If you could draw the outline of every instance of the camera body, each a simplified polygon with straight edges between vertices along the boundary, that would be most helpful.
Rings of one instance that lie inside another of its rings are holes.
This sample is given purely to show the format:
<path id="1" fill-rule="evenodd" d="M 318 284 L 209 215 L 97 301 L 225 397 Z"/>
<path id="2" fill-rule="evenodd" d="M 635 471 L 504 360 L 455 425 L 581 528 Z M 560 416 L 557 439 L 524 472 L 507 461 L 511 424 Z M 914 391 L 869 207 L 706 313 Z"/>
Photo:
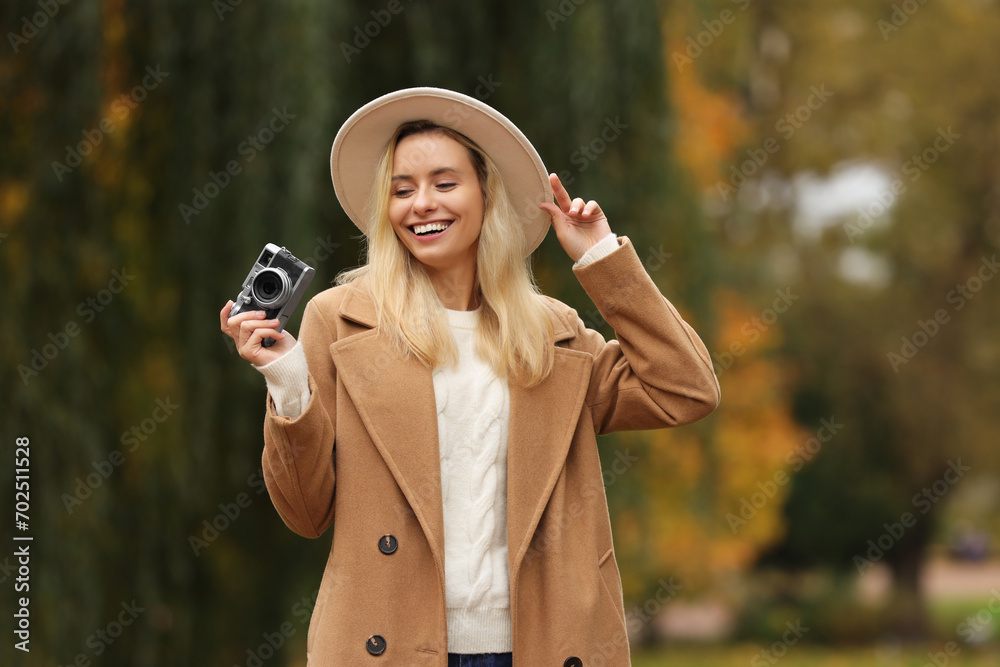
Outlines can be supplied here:
<path id="1" fill-rule="evenodd" d="M 242 312 L 261 310 L 265 312 L 266 319 L 279 319 L 276 331 L 281 331 L 299 303 L 315 274 L 314 269 L 295 257 L 283 247 L 268 243 L 254 264 L 243 283 L 242 290 L 236 299 L 230 313 L 230 318 Z M 276 341 L 271 338 L 265 338 L 261 344 L 265 347 L 271 347 Z"/>

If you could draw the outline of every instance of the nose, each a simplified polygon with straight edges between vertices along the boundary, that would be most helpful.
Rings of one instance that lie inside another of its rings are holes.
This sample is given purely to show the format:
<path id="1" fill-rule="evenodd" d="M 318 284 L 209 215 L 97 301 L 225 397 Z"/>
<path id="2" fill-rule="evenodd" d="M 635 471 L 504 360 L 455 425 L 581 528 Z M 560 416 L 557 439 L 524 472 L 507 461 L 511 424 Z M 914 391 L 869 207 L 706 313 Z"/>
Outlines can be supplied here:
<path id="1" fill-rule="evenodd" d="M 414 194 L 413 205 L 414 212 L 421 214 L 437 209 L 435 193 L 432 187 L 428 186 L 420 186 Z"/>

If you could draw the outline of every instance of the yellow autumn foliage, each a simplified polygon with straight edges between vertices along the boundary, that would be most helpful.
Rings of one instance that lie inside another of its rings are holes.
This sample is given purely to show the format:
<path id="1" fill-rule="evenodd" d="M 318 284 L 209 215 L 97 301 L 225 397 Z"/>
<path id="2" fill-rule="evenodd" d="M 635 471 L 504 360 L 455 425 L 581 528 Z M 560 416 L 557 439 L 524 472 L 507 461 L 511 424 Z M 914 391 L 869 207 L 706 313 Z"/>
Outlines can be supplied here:
<path id="1" fill-rule="evenodd" d="M 780 340 L 776 324 L 752 341 L 741 335 L 745 324 L 756 314 L 736 293 L 720 291 L 714 300 L 719 319 L 718 342 L 743 341 L 745 352 L 727 369 L 717 368 L 723 399 L 715 413 L 703 425 L 622 435 L 622 445 L 634 448 L 640 461 L 627 478 L 641 506 L 630 505 L 614 515 L 619 561 L 645 564 L 642 568 L 623 572 L 623 587 L 632 600 L 641 597 L 648 582 L 669 575 L 682 585 L 684 593 L 697 593 L 712 587 L 718 581 L 748 568 L 762 552 L 781 538 L 785 529 L 781 510 L 790 488 L 786 458 L 809 437 L 791 418 L 788 377 L 782 365 L 768 354 Z M 633 495 L 624 490 L 613 490 L 609 495 Z"/>

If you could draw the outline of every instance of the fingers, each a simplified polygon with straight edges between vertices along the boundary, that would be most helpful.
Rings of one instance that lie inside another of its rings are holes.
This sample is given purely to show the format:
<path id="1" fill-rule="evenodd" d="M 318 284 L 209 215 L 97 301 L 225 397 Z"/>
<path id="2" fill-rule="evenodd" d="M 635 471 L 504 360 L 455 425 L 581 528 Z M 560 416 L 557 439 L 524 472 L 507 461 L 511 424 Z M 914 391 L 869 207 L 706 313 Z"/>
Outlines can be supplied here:
<path id="1" fill-rule="evenodd" d="M 257 336 L 258 341 L 265 337 L 281 338 L 281 334 L 274 329 L 280 322 L 276 319 L 267 320 L 263 319 L 245 319 L 239 323 L 239 337 L 238 342 L 241 347 L 245 345 L 252 340 L 258 331 L 264 331 L 261 335 Z M 272 336 L 267 335 L 269 331 L 278 335 Z"/>
<path id="2" fill-rule="evenodd" d="M 557 175 L 553 172 L 549 177 L 555 197 L 560 209 L 567 215 L 585 218 L 602 215 L 599 204 L 594 200 L 585 203 L 582 198 L 571 198 Z"/>
<path id="3" fill-rule="evenodd" d="M 573 202 L 571 207 L 568 213 L 571 215 L 578 215 L 583 218 L 587 218 L 595 215 L 599 215 L 602 213 L 599 205 L 595 200 L 591 200 L 585 204 L 581 198 L 576 198 Z"/>
<path id="4" fill-rule="evenodd" d="M 599 204 L 594 200 L 584 203 L 584 199 L 576 198 L 569 205 L 568 211 L 564 209 L 565 215 L 582 220 L 594 217 L 599 217 L 603 214 Z M 553 210 L 547 208 L 546 210 Z"/>
<path id="5" fill-rule="evenodd" d="M 562 210 L 566 211 L 570 205 L 571 201 L 570 196 L 562 184 L 560 179 L 554 172 L 549 175 L 550 184 L 551 184 L 556 201 Z"/>
<path id="6" fill-rule="evenodd" d="M 220 312 L 220 320 L 221 330 L 226 333 L 228 333 L 228 326 L 229 314 L 232 308 L 233 304 L 232 300 L 229 300 Z"/>
<path id="7" fill-rule="evenodd" d="M 243 358 L 257 365 L 263 365 L 264 360 L 259 358 L 262 355 L 269 357 L 276 351 L 273 347 L 269 348 L 263 346 L 263 339 L 270 338 L 280 342 L 285 336 L 284 332 L 279 332 L 274 329 L 261 327 L 253 330 L 245 344 L 241 346 L 240 353 Z"/>
<path id="8" fill-rule="evenodd" d="M 220 326 L 222 331 L 235 341 L 239 356 L 257 366 L 262 366 L 280 357 L 296 344 L 295 338 L 290 333 L 276 329 L 280 322 L 278 319 L 265 319 L 266 315 L 265 311 L 246 311 L 229 318 L 233 302 L 229 301 L 220 312 Z M 264 347 L 263 342 L 266 337 L 275 341 L 271 347 Z"/>
<path id="9" fill-rule="evenodd" d="M 240 356 L 256 365 L 262 365 L 272 358 L 277 351 L 276 347 L 268 348 L 263 346 L 263 340 L 269 337 L 277 342 L 283 340 L 287 334 L 278 331 L 274 328 L 278 323 L 277 319 L 271 320 L 248 320 L 241 323 L 238 347 Z"/>
<path id="10" fill-rule="evenodd" d="M 262 311 L 247 311 L 239 313 L 232 317 L 228 316 L 231 308 L 228 304 L 220 313 L 220 322 L 222 331 L 236 340 L 238 339 L 238 334 L 241 324 L 245 321 L 253 319 L 262 319 L 267 315 Z"/>
<path id="11" fill-rule="evenodd" d="M 561 208 L 549 202 L 543 202 L 539 204 L 539 207 L 549 213 L 553 220 L 554 221 L 562 217 L 563 215 Z"/>

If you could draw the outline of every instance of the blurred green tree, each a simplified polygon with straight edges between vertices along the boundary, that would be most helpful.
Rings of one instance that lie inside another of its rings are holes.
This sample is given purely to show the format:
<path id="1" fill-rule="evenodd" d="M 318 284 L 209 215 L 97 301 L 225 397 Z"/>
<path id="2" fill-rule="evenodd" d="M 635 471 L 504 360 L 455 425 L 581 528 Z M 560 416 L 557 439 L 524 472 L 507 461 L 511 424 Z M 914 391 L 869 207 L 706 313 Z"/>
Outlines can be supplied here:
<path id="1" fill-rule="evenodd" d="M 31 0 L 14 0 L 0 9 L 11 50 L 0 55 L 0 254 L 9 316 L 3 319 L 4 437 L 28 436 L 32 443 L 32 654 L 38 664 L 71 663 L 78 655 L 110 665 L 246 664 L 266 633 L 291 620 L 297 656 L 304 649 L 306 616 L 328 551 L 329 537 L 308 543 L 284 529 L 259 481 L 264 382 L 226 344 L 216 319 L 265 241 L 284 244 L 319 270 L 310 295 L 360 260 L 357 231 L 339 209 L 328 177 L 328 152 L 337 128 L 355 108 L 381 94 L 410 85 L 440 85 L 476 95 L 514 119 L 535 142 L 549 169 L 565 174 L 572 194 L 600 200 L 618 234 L 628 235 L 667 294 L 707 323 L 714 265 L 707 235 L 696 221 L 697 203 L 676 176 L 660 27 L 661 3 L 405 3 L 397 14 L 360 2 L 324 3 L 306 0 L 275 4 L 188 0 L 54 4 L 52 14 Z M 572 277 L 570 263 L 551 234 L 537 253 L 536 272 L 545 292 L 579 306 L 589 324 L 612 336 Z M 110 646 L 97 636 L 133 600 L 141 616 Z M 613 141 L 596 142 L 608 122 L 622 129 Z M 12 498 L 12 478 L 4 477 L 0 493 Z M 683 257 L 683 262 L 664 262 L 664 252 Z M 3 596 L 0 612 L 10 612 L 11 598 Z M 13 662 L 8 642 L 0 660 Z"/>

